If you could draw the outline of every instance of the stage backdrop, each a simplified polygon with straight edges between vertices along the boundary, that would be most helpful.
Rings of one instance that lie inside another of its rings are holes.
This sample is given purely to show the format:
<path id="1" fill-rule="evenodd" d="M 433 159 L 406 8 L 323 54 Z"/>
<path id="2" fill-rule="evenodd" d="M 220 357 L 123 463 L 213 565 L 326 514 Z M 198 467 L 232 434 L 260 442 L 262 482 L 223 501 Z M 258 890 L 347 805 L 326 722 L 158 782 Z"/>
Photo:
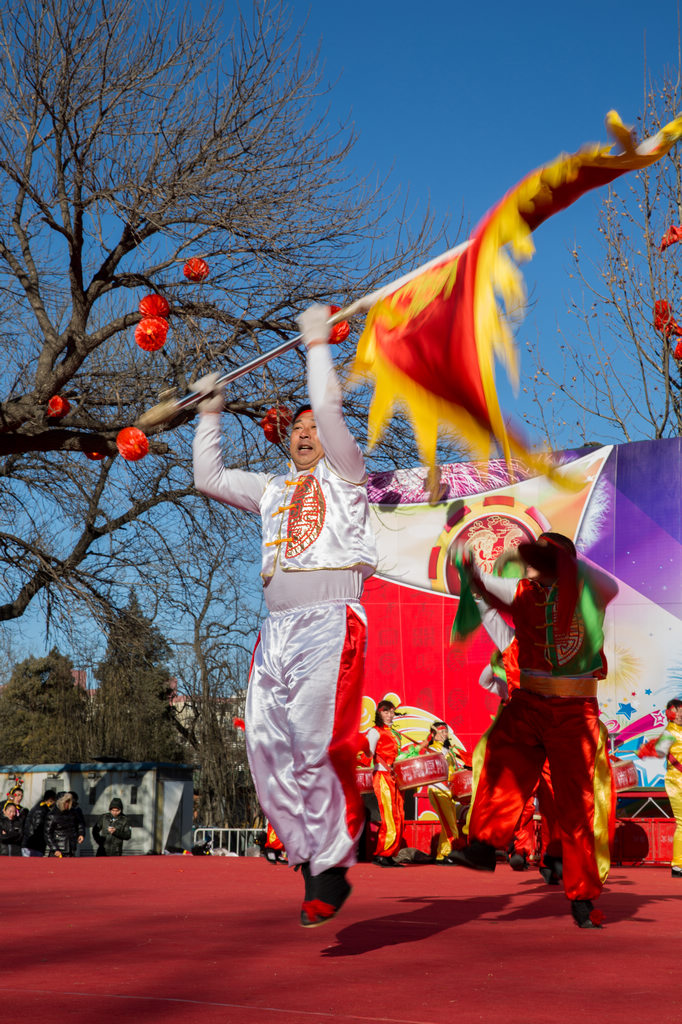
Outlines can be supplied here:
<path id="1" fill-rule="evenodd" d="M 438 504 L 429 506 L 423 470 L 373 474 L 368 486 L 379 551 L 379 569 L 367 583 L 363 600 L 370 621 L 362 729 L 372 725 L 376 702 L 388 695 L 399 701 L 405 716 L 395 722 L 407 740 L 423 740 L 434 717 L 447 720 L 458 743 L 470 751 L 490 722 L 498 701 L 478 686 L 478 677 L 494 649 L 482 627 L 467 642 L 450 645 L 449 635 L 458 604 L 457 579 L 447 556 L 452 543 L 467 540 L 484 566 L 491 566 L 504 547 L 512 547 L 549 529 L 571 536 L 583 558 L 614 576 L 621 590 L 607 612 L 605 628 L 609 675 L 600 685 L 600 709 L 617 754 L 630 758 L 645 739 L 663 730 L 665 701 L 682 695 L 682 530 L 681 439 L 592 448 L 563 454 L 561 471 L 572 475 L 573 489 L 564 489 L 546 476 L 525 478 L 519 468 L 513 483 L 503 462 L 457 464 L 441 467 L 445 498 Z M 663 760 L 636 760 L 641 786 L 662 786 Z"/>

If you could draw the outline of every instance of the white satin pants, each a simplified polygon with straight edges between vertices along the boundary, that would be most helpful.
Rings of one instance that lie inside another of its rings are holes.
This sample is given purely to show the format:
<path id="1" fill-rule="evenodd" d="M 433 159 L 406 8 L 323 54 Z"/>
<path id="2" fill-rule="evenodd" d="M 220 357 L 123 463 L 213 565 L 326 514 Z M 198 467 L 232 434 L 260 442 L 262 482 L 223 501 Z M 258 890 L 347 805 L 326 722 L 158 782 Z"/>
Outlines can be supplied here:
<path id="1" fill-rule="evenodd" d="M 270 614 L 264 623 L 254 652 L 246 704 L 246 742 L 250 765 L 261 807 L 285 846 L 290 864 L 309 863 L 313 876 L 333 866 L 348 866 L 356 862 L 356 843 L 364 822 L 364 808 L 356 785 L 356 761 L 363 683 L 363 667 L 366 633 L 364 611 L 358 602 L 324 601 L 314 605 Z"/>

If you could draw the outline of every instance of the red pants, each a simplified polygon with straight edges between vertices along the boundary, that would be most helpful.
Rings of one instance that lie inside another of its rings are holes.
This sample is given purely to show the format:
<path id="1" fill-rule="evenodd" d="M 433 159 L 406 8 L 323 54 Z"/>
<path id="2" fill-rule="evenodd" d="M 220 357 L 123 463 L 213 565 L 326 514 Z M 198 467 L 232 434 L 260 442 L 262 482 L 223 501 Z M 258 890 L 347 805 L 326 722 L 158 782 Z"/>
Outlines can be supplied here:
<path id="1" fill-rule="evenodd" d="M 562 856 L 561 839 L 556 818 L 554 795 L 549 768 L 549 763 L 545 761 L 539 781 L 523 808 L 511 841 L 513 852 L 524 853 L 527 859 L 532 860 L 536 853 L 536 833 L 535 826 L 536 796 L 540 820 L 541 829 L 540 848 L 540 860 L 545 853 L 558 857 Z"/>
<path id="2" fill-rule="evenodd" d="M 482 764 L 469 816 L 469 837 L 502 848 L 507 847 L 524 806 L 540 777 L 545 759 L 549 761 L 563 852 L 563 879 L 568 899 L 592 899 L 599 895 L 610 868 L 609 840 L 614 820 L 615 802 L 606 747 L 606 733 L 599 721 L 598 703 L 595 698 L 542 697 L 525 690 L 516 690 L 479 743 L 475 756 Z"/>
<path id="3" fill-rule="evenodd" d="M 381 819 L 381 823 L 377 838 L 377 843 L 374 855 L 390 857 L 397 852 L 401 844 L 404 826 L 404 806 L 402 794 L 398 788 L 395 778 L 388 771 L 375 771 L 373 777 L 373 787 L 378 803 Z"/>

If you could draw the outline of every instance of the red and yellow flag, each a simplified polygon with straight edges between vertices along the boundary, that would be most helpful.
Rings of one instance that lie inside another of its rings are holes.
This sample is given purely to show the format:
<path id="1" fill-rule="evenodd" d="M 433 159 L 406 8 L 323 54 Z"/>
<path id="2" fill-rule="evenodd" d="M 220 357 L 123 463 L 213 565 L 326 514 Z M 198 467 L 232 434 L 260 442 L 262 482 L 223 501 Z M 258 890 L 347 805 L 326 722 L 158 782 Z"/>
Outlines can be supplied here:
<path id="1" fill-rule="evenodd" d="M 636 147 L 631 133 L 613 110 L 607 117 L 607 129 L 622 150 L 612 155 L 610 146 L 593 145 L 559 158 L 529 174 L 498 203 L 476 228 L 462 254 L 428 269 L 380 300 L 370 310 L 356 355 L 355 370 L 374 377 L 375 389 L 369 413 L 368 430 L 370 445 L 378 440 L 398 401 L 404 404 L 412 420 L 420 453 L 425 462 L 434 467 L 439 427 L 450 431 L 479 457 L 488 457 L 493 440 L 510 462 L 513 455 L 533 464 L 534 460 L 517 435 L 505 425 L 495 387 L 495 362 L 502 361 L 514 386 L 518 381 L 518 359 L 511 324 L 524 307 L 525 289 L 517 264 L 533 255 L 532 231 L 547 218 L 571 204 L 587 191 L 608 183 L 628 171 L 643 168 L 662 158 L 682 136 L 682 117 L 677 118 L 651 138 Z"/>

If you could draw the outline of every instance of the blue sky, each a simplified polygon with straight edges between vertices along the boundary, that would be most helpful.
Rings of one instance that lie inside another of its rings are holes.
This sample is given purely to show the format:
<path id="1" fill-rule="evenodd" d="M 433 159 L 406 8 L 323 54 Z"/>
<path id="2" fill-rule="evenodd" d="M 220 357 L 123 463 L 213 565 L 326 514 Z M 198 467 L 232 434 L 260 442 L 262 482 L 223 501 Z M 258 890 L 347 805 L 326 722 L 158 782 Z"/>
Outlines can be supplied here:
<path id="1" fill-rule="evenodd" d="M 360 138 L 353 158 L 361 174 L 373 167 L 381 175 L 391 172 L 391 182 L 423 210 L 429 201 L 439 223 L 450 220 L 454 232 L 462 216 L 468 229 L 517 181 L 536 166 L 588 142 L 607 141 L 603 118 L 614 107 L 628 125 L 643 111 L 647 83 L 678 63 L 678 0 L 592 0 L 562 5 L 526 0 L 516 4 L 495 0 L 480 4 L 435 0 L 420 4 L 398 0 L 348 1 L 341 6 L 294 0 L 294 22 L 305 24 L 305 41 L 312 46 L 318 42 L 328 78 L 336 82 L 330 97 L 331 112 L 341 120 L 349 116 Z M 576 329 L 565 311 L 570 288 L 568 251 L 577 239 L 587 255 L 598 257 L 597 210 L 604 191 L 590 194 L 535 232 L 536 256 L 523 270 L 533 303 L 518 340 L 540 338 L 550 361 L 559 323 L 569 334 Z"/>

